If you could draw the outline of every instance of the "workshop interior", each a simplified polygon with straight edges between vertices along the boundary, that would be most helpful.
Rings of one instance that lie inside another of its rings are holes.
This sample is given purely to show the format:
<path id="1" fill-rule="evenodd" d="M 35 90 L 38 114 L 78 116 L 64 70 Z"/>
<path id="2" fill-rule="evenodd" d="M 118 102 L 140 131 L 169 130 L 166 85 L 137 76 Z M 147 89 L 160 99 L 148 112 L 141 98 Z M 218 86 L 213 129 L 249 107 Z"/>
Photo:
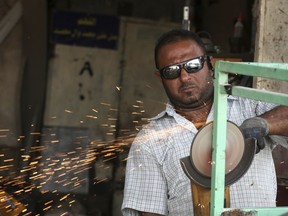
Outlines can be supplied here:
<path id="1" fill-rule="evenodd" d="M 0 215 L 67 215 L 120 216 L 125 178 L 125 167 L 130 146 L 138 131 L 149 122 L 150 118 L 156 115 L 164 109 L 167 97 L 159 81 L 154 75 L 154 45 L 159 36 L 170 29 L 181 28 L 197 32 L 203 41 L 209 55 L 213 56 L 213 64 L 218 60 L 237 62 L 288 62 L 288 5 L 286 0 L 202 0 L 147 0 L 143 1 L 127 0 L 0 0 L 0 99 Z M 278 145 L 273 151 L 274 160 L 277 176 L 277 206 L 288 206 L 288 150 Z M 229 76 L 229 84 L 261 89 L 267 89 L 277 92 L 288 93 L 288 82 L 265 80 L 255 77 L 234 74 Z M 231 184 L 242 176 L 230 177 Z M 249 155 L 248 160 L 253 160 L 253 155 Z M 246 159 L 246 169 L 249 165 Z"/>

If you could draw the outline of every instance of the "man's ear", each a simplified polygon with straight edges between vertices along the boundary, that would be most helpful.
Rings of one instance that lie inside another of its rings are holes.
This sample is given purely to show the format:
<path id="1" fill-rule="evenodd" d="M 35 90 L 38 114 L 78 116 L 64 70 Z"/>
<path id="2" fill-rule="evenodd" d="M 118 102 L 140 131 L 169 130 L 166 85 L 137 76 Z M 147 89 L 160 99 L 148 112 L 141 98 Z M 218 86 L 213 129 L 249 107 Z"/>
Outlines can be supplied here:
<path id="1" fill-rule="evenodd" d="M 214 69 L 215 63 L 215 59 L 211 56 L 209 56 L 209 60 L 208 64 L 210 65 L 208 65 L 210 72 L 211 70 L 211 75 L 213 78 L 214 80 L 215 78 Z"/>
<path id="2" fill-rule="evenodd" d="M 209 63 L 209 68 L 210 70 L 214 70 L 215 61 L 213 57 L 211 56 L 209 56 L 209 60 L 208 65 Z"/>

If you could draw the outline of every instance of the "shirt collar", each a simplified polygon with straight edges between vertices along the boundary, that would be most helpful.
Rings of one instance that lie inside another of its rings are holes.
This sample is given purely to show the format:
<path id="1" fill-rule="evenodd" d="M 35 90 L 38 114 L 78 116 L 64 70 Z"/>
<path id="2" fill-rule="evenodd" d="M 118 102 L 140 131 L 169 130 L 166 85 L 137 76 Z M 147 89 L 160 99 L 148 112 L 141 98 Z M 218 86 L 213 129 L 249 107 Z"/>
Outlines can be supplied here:
<path id="1" fill-rule="evenodd" d="M 151 120 L 154 120 L 159 119 L 165 116 L 166 115 L 170 116 L 174 116 L 176 114 L 175 110 L 173 106 L 169 101 L 166 105 L 166 106 L 165 110 L 164 110 L 156 116 L 151 118 Z"/>

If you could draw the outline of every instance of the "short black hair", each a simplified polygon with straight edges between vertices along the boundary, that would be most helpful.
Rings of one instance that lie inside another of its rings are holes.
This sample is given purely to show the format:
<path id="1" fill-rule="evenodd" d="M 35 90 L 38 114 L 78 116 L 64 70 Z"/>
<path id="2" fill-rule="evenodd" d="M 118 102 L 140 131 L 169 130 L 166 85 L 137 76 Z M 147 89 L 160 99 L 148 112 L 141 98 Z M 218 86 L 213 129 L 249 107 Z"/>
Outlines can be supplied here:
<path id="1" fill-rule="evenodd" d="M 156 45 L 154 51 L 154 59 L 156 68 L 159 69 L 158 66 L 158 62 L 157 60 L 159 49 L 164 46 L 170 43 L 186 40 L 191 40 L 196 42 L 203 51 L 205 55 L 206 53 L 205 45 L 199 36 L 195 33 L 187 30 L 181 29 L 173 29 L 169 31 L 165 33 L 157 40 Z"/>

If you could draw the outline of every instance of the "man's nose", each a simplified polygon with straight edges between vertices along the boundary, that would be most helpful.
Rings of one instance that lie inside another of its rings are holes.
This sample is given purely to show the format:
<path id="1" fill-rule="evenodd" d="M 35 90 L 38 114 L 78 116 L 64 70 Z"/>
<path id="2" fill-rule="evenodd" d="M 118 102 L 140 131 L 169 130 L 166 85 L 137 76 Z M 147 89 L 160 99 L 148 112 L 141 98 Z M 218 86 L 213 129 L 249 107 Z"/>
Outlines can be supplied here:
<path id="1" fill-rule="evenodd" d="M 180 78 L 182 81 L 186 81 L 190 79 L 190 76 L 188 72 L 182 67 L 180 73 Z"/>

